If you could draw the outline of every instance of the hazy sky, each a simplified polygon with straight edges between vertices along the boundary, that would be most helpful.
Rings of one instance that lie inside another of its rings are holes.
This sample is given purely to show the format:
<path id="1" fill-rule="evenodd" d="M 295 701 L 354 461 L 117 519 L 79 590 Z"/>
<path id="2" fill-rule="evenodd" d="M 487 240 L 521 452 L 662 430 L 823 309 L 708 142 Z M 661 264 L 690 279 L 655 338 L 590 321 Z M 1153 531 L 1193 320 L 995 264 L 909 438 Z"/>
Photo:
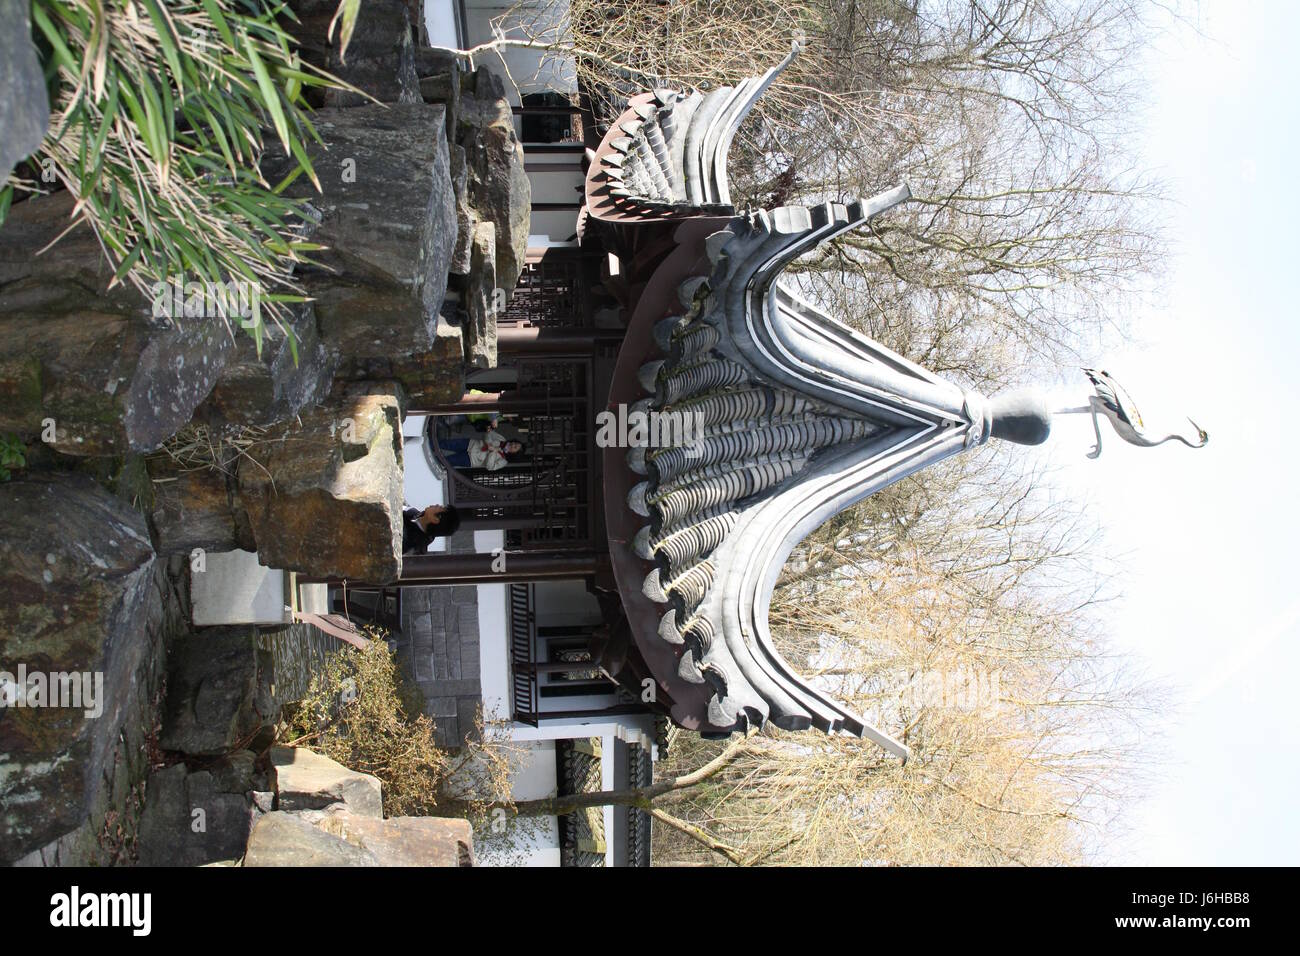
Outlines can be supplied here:
<path id="1" fill-rule="evenodd" d="M 1162 408 L 1190 415 L 1212 435 L 1209 447 L 1195 452 L 1173 443 L 1152 450 L 1127 446 L 1107 429 L 1101 459 L 1085 460 L 1093 435 L 1086 416 L 1058 421 L 1050 455 L 1069 464 L 1065 479 L 1088 488 L 1112 551 L 1124 556 L 1124 598 L 1109 610 L 1115 643 L 1143 661 L 1149 674 L 1176 686 L 1177 707 L 1151 732 L 1162 734 L 1166 759 L 1152 794 L 1129 815 L 1133 835 L 1110 848 L 1113 862 L 1148 864 L 1300 864 L 1300 690 L 1300 588 L 1294 551 L 1300 544 L 1297 456 L 1288 417 L 1300 407 L 1300 331 L 1296 323 L 1300 278 L 1297 100 L 1295 37 L 1300 36 L 1300 3 L 1204 2 L 1194 14 L 1198 29 L 1177 28 L 1160 42 L 1150 61 L 1152 107 L 1145 125 L 1142 159 L 1168 182 L 1176 204 L 1170 211 L 1175 249 L 1165 301 L 1134 323 L 1142 345 L 1107 356 L 1104 366 L 1128 387 L 1150 425 Z"/>

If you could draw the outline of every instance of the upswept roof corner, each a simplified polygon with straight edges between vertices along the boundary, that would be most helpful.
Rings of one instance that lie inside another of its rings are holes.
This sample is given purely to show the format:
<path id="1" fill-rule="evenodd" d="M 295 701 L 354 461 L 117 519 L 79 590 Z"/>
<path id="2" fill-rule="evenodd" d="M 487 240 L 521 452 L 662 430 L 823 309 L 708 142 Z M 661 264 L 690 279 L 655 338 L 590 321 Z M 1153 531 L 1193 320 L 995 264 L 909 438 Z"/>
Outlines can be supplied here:
<path id="1" fill-rule="evenodd" d="M 611 222 L 674 218 L 702 213 L 728 215 L 734 214 L 725 164 L 734 135 L 759 98 L 799 52 L 797 43 L 786 58 L 761 76 L 745 79 L 735 86 L 720 87 L 705 93 L 660 89 L 630 98 L 628 109 L 611 125 L 587 173 L 586 204 L 589 215 Z"/>
<path id="2" fill-rule="evenodd" d="M 771 721 L 784 729 L 816 728 L 864 735 L 903 757 L 907 749 L 801 677 L 776 649 L 767 620 L 772 590 L 784 562 L 797 542 L 833 515 L 896 479 L 989 438 L 984 400 L 936 377 L 832 319 L 781 285 L 778 275 L 800 253 L 906 200 L 905 186 L 871 200 L 818 207 L 787 207 L 740 217 L 705 241 L 711 273 L 687 278 L 678 288 L 681 311 L 656 322 L 653 339 L 662 356 L 643 366 L 640 382 L 649 394 L 639 407 L 690 425 L 690 442 L 628 451 L 627 466 L 645 477 L 629 493 L 627 507 L 648 520 L 633 542 L 639 556 L 652 564 L 641 592 L 663 609 L 656 636 L 680 647 L 678 678 L 710 687 L 708 723 L 739 728 Z"/>

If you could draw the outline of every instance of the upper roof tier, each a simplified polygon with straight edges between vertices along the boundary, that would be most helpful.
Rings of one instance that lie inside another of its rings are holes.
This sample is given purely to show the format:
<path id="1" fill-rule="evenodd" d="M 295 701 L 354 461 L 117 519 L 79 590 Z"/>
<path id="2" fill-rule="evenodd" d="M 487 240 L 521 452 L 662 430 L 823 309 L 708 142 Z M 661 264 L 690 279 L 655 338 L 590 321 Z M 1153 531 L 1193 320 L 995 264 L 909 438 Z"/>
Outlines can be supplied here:
<path id="1" fill-rule="evenodd" d="M 588 173 L 587 207 L 598 218 L 613 220 L 671 218 L 707 213 L 729 215 L 734 213 L 727 176 L 727 157 L 735 133 L 760 96 L 795 57 L 797 46 L 782 62 L 759 77 L 747 78 L 734 87 L 719 87 L 706 93 L 683 93 L 663 88 L 630 98 L 629 107 L 610 128 Z"/>

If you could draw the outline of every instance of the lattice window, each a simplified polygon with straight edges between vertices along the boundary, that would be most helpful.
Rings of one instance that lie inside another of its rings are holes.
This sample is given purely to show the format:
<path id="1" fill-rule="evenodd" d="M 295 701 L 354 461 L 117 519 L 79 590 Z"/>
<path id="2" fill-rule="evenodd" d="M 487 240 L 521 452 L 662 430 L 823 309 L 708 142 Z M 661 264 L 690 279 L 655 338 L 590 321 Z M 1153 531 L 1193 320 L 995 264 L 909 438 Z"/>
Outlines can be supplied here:
<path id="1" fill-rule="evenodd" d="M 592 327 L 592 311 L 590 287 L 594 279 L 591 261 L 574 250 L 550 248 L 540 259 L 526 264 L 517 282 L 509 304 L 497 318 L 498 327 Z"/>
<path id="2" fill-rule="evenodd" d="M 549 360 L 539 358 L 519 360 L 517 389 L 536 398 L 540 411 L 512 415 L 509 424 L 526 445 L 528 459 L 495 472 L 478 469 L 457 469 L 447 465 L 451 503 L 470 512 L 475 518 L 497 521 L 514 534 L 508 544 L 513 547 L 538 548 L 588 542 L 591 533 L 590 510 L 595 499 L 593 466 L 595 454 L 593 417 L 590 406 L 592 368 L 589 360 Z M 437 433 L 430 434 L 436 448 Z"/>

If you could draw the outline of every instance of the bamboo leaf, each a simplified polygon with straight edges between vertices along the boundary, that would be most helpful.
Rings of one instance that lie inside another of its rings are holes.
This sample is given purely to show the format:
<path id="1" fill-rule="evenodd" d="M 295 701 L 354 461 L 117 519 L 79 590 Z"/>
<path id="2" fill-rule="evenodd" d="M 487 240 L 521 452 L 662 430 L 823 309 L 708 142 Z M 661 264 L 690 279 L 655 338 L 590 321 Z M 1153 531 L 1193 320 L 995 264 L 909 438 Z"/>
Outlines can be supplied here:
<path id="1" fill-rule="evenodd" d="M 92 191 L 103 169 L 103 149 L 116 118 L 120 101 L 119 79 L 115 71 L 109 76 L 109 98 L 103 109 L 103 118 L 92 145 L 89 158 L 93 165 L 92 175 L 82 184 L 82 195 Z"/>
<path id="2" fill-rule="evenodd" d="M 321 184 L 312 165 L 309 157 L 298 138 L 294 138 L 291 143 L 291 147 L 293 154 L 312 182 L 318 192 L 323 192 Z"/>
<path id="3" fill-rule="evenodd" d="M 109 34 L 103 9 L 100 0 L 91 0 L 91 11 L 93 15 L 88 43 L 93 55 L 86 58 L 82 80 L 84 85 L 88 74 L 91 79 L 90 86 L 95 100 L 102 99 L 108 60 Z"/>
<path id="4" fill-rule="evenodd" d="M 262 95 L 263 104 L 270 113 L 276 130 L 287 155 L 290 151 L 289 133 L 287 122 L 281 105 L 278 91 L 273 83 L 265 66 L 256 50 L 251 38 L 245 38 L 245 49 Z"/>
<path id="5" fill-rule="evenodd" d="M 217 142 L 219 148 L 227 166 L 234 176 L 236 169 L 236 164 L 228 141 L 220 123 L 205 103 L 202 108 L 208 121 L 208 126 Z"/>
<path id="6" fill-rule="evenodd" d="M 79 74 L 79 60 L 71 52 L 64 41 L 62 34 L 55 28 L 40 4 L 33 4 L 31 10 L 32 19 L 50 44 L 52 48 L 55 61 L 61 66 L 75 74 Z"/>
<path id="7" fill-rule="evenodd" d="M 121 91 L 122 99 L 131 117 L 132 123 L 142 139 L 147 150 L 153 155 L 156 148 L 152 141 L 153 131 L 139 100 L 129 84 L 122 84 Z"/>
<path id="8" fill-rule="evenodd" d="M 251 329 L 254 339 L 257 358 L 261 358 L 264 333 L 264 324 L 261 312 L 260 296 L 253 296 L 251 306 Z"/>
<path id="9" fill-rule="evenodd" d="M 213 0 L 201 0 L 202 5 L 218 31 L 226 46 L 233 49 L 236 45 L 234 36 L 218 4 Z"/>
<path id="10" fill-rule="evenodd" d="M 283 193 L 283 191 L 297 179 L 305 171 L 301 165 L 296 167 L 289 173 L 285 177 L 280 183 L 273 187 L 272 192 L 278 195 Z"/>
<path id="11" fill-rule="evenodd" d="M 140 77 L 140 89 L 143 95 L 143 105 L 146 121 L 150 129 L 150 152 L 158 166 L 158 174 L 161 187 L 167 185 L 170 173 L 170 160 L 171 144 L 166 135 L 164 113 L 164 109 L 153 83 L 148 78 Z"/>
<path id="12" fill-rule="evenodd" d="M 184 99 L 185 81 L 178 53 L 179 37 L 171 20 L 170 15 L 153 0 L 140 0 L 154 26 L 161 49 L 177 88 Z"/>
<path id="13" fill-rule="evenodd" d="M 111 288 L 117 285 L 124 278 L 141 256 L 144 250 L 143 245 L 136 245 L 126 257 L 124 258 L 115 271 L 109 286 Z"/>
<path id="14" fill-rule="evenodd" d="M 340 62 L 346 66 L 346 52 L 353 35 L 360 7 L 360 0 L 341 0 L 336 12 L 329 25 L 326 38 L 332 41 L 335 25 L 341 21 L 339 44 L 339 52 Z"/>

